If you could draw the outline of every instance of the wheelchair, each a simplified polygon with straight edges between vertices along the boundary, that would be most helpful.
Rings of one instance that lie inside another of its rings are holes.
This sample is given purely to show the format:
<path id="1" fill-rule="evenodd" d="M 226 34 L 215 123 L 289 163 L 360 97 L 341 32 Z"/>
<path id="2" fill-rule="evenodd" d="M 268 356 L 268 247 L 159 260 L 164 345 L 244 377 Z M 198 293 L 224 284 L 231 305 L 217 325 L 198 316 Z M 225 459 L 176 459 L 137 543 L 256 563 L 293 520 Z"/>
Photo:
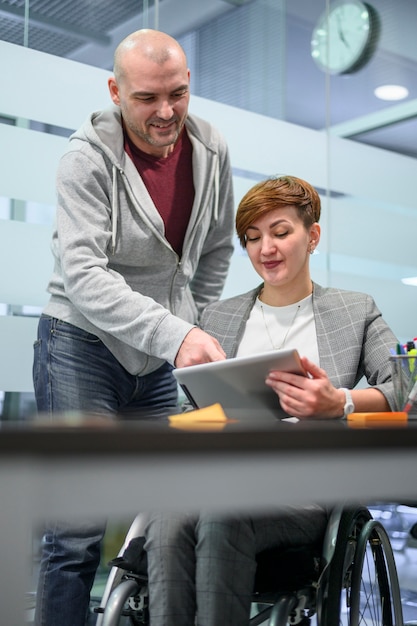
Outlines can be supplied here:
<path id="1" fill-rule="evenodd" d="M 319 626 L 405 626 L 403 622 L 400 591 L 395 562 L 389 538 L 382 524 L 373 518 L 366 506 L 336 507 L 331 511 L 323 543 L 319 546 L 306 545 L 299 548 L 270 549 L 258 555 L 255 585 L 252 597 L 252 611 L 248 626 L 268 625 L 273 626 L 307 626 L 315 624 Z M 112 566 L 100 605 L 97 609 L 97 626 L 146 626 L 149 622 L 147 598 L 146 558 L 129 571 L 129 565 L 124 558 L 126 548 L 139 538 L 139 545 L 143 546 L 141 515 L 139 513 L 130 528 L 118 557 L 111 562 Z"/>

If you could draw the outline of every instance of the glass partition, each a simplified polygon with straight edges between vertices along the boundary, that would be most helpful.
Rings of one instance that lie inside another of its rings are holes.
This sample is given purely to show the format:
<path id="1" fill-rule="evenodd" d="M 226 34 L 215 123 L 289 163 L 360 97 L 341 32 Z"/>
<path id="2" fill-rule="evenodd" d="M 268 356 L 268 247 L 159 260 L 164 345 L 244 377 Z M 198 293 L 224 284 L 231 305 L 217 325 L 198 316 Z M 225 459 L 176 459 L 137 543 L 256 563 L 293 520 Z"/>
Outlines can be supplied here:
<path id="1" fill-rule="evenodd" d="M 413 241 L 417 228 L 417 209 L 414 189 L 417 172 L 417 3 L 413 0 L 372 0 L 363 4 L 357 0 L 93 0 L 15 0 L 0 0 L 0 54 L 4 68 L 0 100 L 0 224 L 2 273 L 0 283 L 0 420 L 30 419 L 34 413 L 32 381 L 32 345 L 36 335 L 37 319 L 48 297 L 46 289 L 52 266 L 50 243 L 55 207 L 55 170 L 69 136 L 92 111 L 111 105 L 106 82 L 112 67 L 114 49 L 121 39 L 138 28 L 158 28 L 178 38 L 186 51 L 191 72 L 191 111 L 211 121 L 227 138 L 232 160 L 236 203 L 252 184 L 271 175 L 289 173 L 309 180 L 319 191 L 323 203 L 321 244 L 311 261 L 313 279 L 322 284 L 371 293 L 386 319 L 402 343 L 417 336 L 416 307 L 417 263 Z M 224 293 L 225 297 L 250 289 L 260 281 L 237 243 Z M 124 521 L 108 528 L 103 564 L 115 555 L 128 526 Z M 98 575 L 93 592 L 100 596 L 103 581 Z M 36 557 L 39 545 L 35 536 L 34 553 Z"/>

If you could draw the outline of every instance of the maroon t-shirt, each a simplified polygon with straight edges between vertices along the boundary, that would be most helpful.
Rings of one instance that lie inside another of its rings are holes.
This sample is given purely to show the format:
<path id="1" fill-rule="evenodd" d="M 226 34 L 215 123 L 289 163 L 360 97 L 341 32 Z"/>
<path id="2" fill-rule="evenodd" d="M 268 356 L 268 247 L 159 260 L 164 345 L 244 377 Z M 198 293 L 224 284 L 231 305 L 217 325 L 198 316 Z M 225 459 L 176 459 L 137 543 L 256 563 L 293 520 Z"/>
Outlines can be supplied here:
<path id="1" fill-rule="evenodd" d="M 187 133 L 184 129 L 172 152 L 165 158 L 156 157 L 145 153 L 134 145 L 125 132 L 124 137 L 124 144 L 125 150 L 132 160 L 144 182 L 147 189 L 154 203 L 164 222 L 166 238 L 178 255 L 181 256 L 185 234 L 188 224 L 193 204 L 195 194 L 193 180 L 192 157 L 192 145 Z"/>

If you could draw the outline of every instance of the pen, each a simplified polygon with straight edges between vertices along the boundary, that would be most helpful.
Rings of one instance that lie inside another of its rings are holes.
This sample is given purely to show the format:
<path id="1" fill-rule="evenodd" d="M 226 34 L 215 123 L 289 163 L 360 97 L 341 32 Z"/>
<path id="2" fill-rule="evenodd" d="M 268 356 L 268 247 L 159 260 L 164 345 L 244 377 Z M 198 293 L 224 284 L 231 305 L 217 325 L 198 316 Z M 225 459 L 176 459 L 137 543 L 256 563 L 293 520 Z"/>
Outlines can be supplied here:
<path id="1" fill-rule="evenodd" d="M 411 410 L 412 407 L 417 396 L 417 381 L 416 381 L 413 386 L 407 398 L 403 411 L 407 413 Z"/>

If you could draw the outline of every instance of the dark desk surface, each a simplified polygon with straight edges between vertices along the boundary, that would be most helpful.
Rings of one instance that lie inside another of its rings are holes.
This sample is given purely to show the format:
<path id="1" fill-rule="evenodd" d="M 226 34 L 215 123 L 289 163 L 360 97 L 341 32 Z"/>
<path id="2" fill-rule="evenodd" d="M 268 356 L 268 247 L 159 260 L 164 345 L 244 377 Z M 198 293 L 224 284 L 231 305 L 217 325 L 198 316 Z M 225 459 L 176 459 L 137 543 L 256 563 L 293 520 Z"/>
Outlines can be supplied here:
<path id="1" fill-rule="evenodd" d="M 114 422 L 86 417 L 85 422 L 77 420 L 73 425 L 66 424 L 56 425 L 44 423 L 22 422 L 3 423 L 0 428 L 0 457 L 20 455 L 45 458 L 72 456 L 89 458 L 111 455 L 142 455 L 192 453 L 216 454 L 221 453 L 229 454 L 289 451 L 297 452 L 306 451 L 322 454 L 331 451 L 360 451 L 365 449 L 380 450 L 394 448 L 408 449 L 417 447 L 417 420 L 405 424 L 373 425 L 352 427 L 343 420 L 308 420 L 295 423 L 282 421 L 251 424 L 228 423 L 221 431 L 181 430 L 170 427 L 165 422 L 139 421 L 128 421 Z"/>

